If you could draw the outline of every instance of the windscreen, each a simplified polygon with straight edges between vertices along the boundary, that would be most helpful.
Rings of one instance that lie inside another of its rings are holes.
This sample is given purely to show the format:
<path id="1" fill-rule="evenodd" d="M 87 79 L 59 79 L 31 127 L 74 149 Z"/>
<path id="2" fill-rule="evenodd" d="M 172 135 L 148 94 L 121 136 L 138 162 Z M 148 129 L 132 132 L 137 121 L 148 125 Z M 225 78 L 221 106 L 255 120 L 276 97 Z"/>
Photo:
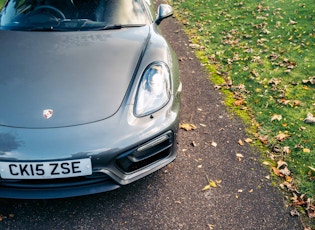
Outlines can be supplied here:
<path id="1" fill-rule="evenodd" d="M 129 26 L 141 26 L 149 23 L 149 18 L 142 0 L 9 0 L 4 7 L 1 13 L 0 28 L 2 30 L 58 30 L 63 31 L 86 30 L 104 29 L 128 27 Z"/>

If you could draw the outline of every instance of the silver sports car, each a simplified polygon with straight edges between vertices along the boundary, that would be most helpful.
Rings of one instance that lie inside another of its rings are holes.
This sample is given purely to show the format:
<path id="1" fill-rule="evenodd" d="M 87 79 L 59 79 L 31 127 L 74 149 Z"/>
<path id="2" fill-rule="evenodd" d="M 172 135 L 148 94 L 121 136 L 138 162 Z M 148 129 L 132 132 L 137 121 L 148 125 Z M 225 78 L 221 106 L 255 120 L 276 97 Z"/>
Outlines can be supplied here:
<path id="1" fill-rule="evenodd" d="M 173 51 L 160 33 L 159 25 L 162 20 L 172 15 L 172 8 L 164 3 L 159 6 L 156 15 L 153 11 L 153 2 L 149 0 L 8 0 L 1 11 L 0 32 L 0 172 L 0 197 L 7 198 L 44 199 L 77 196 L 102 192 L 115 189 L 139 179 L 165 166 L 174 160 L 176 155 L 176 136 L 179 118 L 181 84 L 179 76 L 177 58 Z"/>

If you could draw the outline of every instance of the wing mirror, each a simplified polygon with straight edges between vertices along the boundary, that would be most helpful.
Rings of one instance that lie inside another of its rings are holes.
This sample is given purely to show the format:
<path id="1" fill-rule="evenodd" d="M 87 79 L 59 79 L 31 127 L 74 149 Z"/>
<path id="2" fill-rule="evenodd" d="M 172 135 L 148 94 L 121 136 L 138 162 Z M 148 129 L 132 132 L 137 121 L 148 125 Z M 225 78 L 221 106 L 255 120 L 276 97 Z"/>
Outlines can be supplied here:
<path id="1" fill-rule="evenodd" d="M 158 26 L 160 24 L 162 20 L 173 15 L 173 10 L 171 6 L 167 4 L 160 4 L 158 8 L 157 14 L 157 18 L 156 18 L 155 22 Z"/>

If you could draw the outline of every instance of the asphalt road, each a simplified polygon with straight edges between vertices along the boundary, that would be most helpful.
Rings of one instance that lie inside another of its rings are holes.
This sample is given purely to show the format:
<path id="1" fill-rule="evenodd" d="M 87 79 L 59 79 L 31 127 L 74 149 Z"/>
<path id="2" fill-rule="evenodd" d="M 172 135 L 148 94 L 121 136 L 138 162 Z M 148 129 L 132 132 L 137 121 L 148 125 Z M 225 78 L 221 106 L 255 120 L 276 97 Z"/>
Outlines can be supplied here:
<path id="1" fill-rule="evenodd" d="M 242 146 L 237 143 L 240 139 L 244 140 L 246 135 L 241 121 L 227 112 L 223 104 L 220 93 L 216 91 L 207 78 L 208 77 L 194 55 L 193 50 L 189 48 L 189 43 L 180 25 L 175 19 L 171 18 L 161 23 L 164 33 L 176 51 L 180 60 L 180 66 L 183 85 L 181 123 L 190 123 L 196 125 L 198 129 L 191 131 L 180 130 L 178 138 L 178 156 L 175 162 L 163 169 L 141 180 L 117 190 L 106 193 L 69 199 L 47 200 L 0 200 L 0 229 L 134 229 L 262 229 L 303 229 L 298 218 L 290 216 L 291 207 L 286 207 L 279 189 L 271 185 L 271 181 L 265 178 L 269 174 L 269 170 L 262 166 L 259 160 L 259 154 L 247 145 Z M 219 182 L 217 187 L 206 191 L 202 191 L 209 179 Z M 237 153 L 244 155 L 240 162 L 236 156 Z M 213 147 L 213 141 L 218 145 Z"/>

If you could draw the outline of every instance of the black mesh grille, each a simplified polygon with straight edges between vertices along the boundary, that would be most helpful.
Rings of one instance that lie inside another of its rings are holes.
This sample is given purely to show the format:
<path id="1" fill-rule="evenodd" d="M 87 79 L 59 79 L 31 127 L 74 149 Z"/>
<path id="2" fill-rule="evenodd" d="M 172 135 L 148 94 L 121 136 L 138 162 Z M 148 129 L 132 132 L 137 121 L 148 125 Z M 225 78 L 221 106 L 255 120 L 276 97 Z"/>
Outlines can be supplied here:
<path id="1" fill-rule="evenodd" d="M 141 146 L 150 146 L 147 148 L 138 148 L 131 150 L 126 153 L 122 154 L 116 161 L 116 165 L 123 171 L 127 173 L 130 173 L 138 170 L 160 160 L 168 157 L 172 153 L 173 149 L 174 136 L 172 132 L 168 132 L 148 142 Z M 160 139 L 162 141 L 156 141 Z"/>
<path id="2" fill-rule="evenodd" d="M 87 176 L 69 178 L 53 179 L 49 179 L 37 180 L 39 179 L 33 180 L 7 180 L 1 179 L 0 182 L 0 186 L 3 187 L 25 188 L 44 189 L 49 188 L 53 188 L 72 187 L 93 184 L 105 182 L 110 181 L 110 177 L 105 174 L 101 173 L 94 173 L 93 175 Z"/>

